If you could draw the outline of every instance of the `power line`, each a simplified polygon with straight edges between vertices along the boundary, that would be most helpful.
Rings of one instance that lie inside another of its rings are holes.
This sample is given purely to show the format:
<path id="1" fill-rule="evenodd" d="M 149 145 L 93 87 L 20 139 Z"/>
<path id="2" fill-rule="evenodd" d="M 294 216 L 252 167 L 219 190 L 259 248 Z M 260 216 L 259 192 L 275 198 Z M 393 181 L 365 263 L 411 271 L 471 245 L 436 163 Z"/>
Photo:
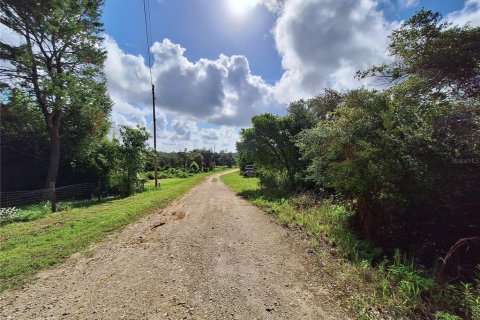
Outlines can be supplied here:
<path id="1" fill-rule="evenodd" d="M 151 23 L 150 8 L 150 4 L 149 0 L 143 0 L 144 13 L 145 25 L 145 30 L 147 43 L 147 47 L 148 63 L 149 67 L 150 77 L 152 92 L 152 106 L 153 120 L 154 142 L 154 162 L 155 180 L 155 184 L 156 188 L 158 185 L 157 170 L 158 172 L 157 163 L 157 159 L 156 136 L 156 121 L 155 98 L 155 87 L 153 83 L 152 72 L 150 48 L 150 44 L 152 36 L 151 35 Z"/>
<path id="2" fill-rule="evenodd" d="M 145 25 L 145 29 L 147 45 L 147 50 L 148 62 L 150 77 L 151 85 L 153 85 L 153 81 L 151 69 L 151 56 L 150 52 L 151 42 L 151 24 L 150 9 L 149 0 L 143 0 L 144 15 Z"/>
<path id="3" fill-rule="evenodd" d="M 148 29 L 150 40 L 150 42 L 152 42 L 152 38 L 151 23 L 151 15 L 150 4 L 150 0 L 147 0 L 147 7 L 148 21 L 149 31 Z M 150 55 L 149 53 L 149 57 L 150 59 Z M 151 67 L 151 64 L 150 65 Z"/>

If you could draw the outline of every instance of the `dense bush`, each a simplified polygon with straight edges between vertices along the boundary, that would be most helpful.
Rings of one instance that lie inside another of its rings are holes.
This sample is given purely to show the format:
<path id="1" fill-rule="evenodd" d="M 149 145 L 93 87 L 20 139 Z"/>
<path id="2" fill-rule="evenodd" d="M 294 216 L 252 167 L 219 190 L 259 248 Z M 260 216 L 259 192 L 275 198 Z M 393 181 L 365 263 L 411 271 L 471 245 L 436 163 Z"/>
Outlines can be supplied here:
<path id="1" fill-rule="evenodd" d="M 286 116 L 282 117 L 275 116 L 271 114 L 264 114 L 252 117 L 252 127 L 241 131 L 242 139 L 237 143 L 237 147 L 240 157 L 240 162 L 243 166 L 249 163 L 255 163 L 258 168 L 257 172 L 262 184 L 266 186 L 293 191 L 303 188 L 305 185 L 303 178 L 307 163 L 301 159 L 299 148 L 295 144 L 297 135 L 303 130 L 312 127 L 314 122 L 311 116 L 312 114 L 308 107 L 304 105 L 303 101 L 291 104 L 289 108 L 290 113 Z"/>
<path id="2" fill-rule="evenodd" d="M 420 11 L 391 35 L 390 53 L 395 57 L 393 64 L 375 67 L 359 76 L 379 75 L 392 82 L 393 87 L 380 91 L 361 89 L 343 92 L 329 90 L 313 99 L 292 103 L 287 116 L 279 117 L 268 114 L 252 117 L 252 128 L 241 130 L 241 140 L 237 145 L 241 164 L 254 164 L 263 187 L 294 191 L 309 189 L 323 195 L 330 194 L 346 203 L 354 212 L 349 223 L 361 236 L 392 253 L 397 247 L 405 250 L 428 266 L 435 265 L 459 239 L 478 237 L 480 202 L 480 102 L 477 89 L 480 82 L 480 28 L 451 28 L 443 23 L 439 15 L 428 11 Z M 473 267 L 480 262 L 480 247 L 473 242 L 467 246 L 459 246 L 454 253 L 455 259 L 446 260 L 440 277 L 450 274 L 455 277 L 471 278 Z M 454 67 L 447 65 L 454 55 L 458 60 Z M 460 67 L 467 71 L 462 75 L 457 72 Z M 450 40 L 459 46 L 448 46 Z"/>
<path id="3" fill-rule="evenodd" d="M 106 195 L 117 195 L 128 196 L 138 191 L 142 191 L 143 184 L 141 180 L 147 178 L 142 175 L 146 161 L 146 153 L 147 155 L 146 142 L 149 136 L 145 128 L 138 127 L 134 128 L 122 126 L 120 131 L 122 140 L 121 144 L 117 139 L 110 140 L 104 139 L 98 147 L 89 157 L 91 162 L 90 165 L 94 169 L 94 173 L 98 180 L 98 186 L 94 194 L 99 197 Z"/>
<path id="4" fill-rule="evenodd" d="M 139 175 L 144 169 L 146 158 L 146 143 L 149 136 L 145 128 L 132 128 L 125 126 L 123 126 L 120 131 L 122 142 L 120 149 L 120 166 L 117 171 L 118 175 L 117 180 L 120 184 L 120 187 L 122 194 L 127 196 L 133 194 L 138 189 L 140 176 Z"/>
<path id="5" fill-rule="evenodd" d="M 158 172 L 157 173 L 157 179 L 178 178 L 186 178 L 192 176 L 193 174 L 182 169 L 170 168 L 159 168 Z M 149 171 L 142 174 L 142 177 L 149 180 L 153 180 L 154 178 L 154 173 L 153 171 Z"/>

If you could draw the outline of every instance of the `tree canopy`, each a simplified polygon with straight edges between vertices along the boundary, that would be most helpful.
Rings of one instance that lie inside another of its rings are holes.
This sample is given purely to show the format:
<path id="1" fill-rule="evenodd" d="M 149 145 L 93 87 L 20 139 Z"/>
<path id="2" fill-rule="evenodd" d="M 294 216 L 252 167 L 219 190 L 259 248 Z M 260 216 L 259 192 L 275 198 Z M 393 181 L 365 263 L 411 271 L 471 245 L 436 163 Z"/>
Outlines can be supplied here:
<path id="1" fill-rule="evenodd" d="M 394 59 L 393 63 L 373 67 L 366 71 L 358 72 L 357 76 L 364 77 L 369 76 L 380 77 L 394 83 L 398 83 L 410 79 L 410 90 L 414 90 L 415 94 L 432 94 L 439 95 L 452 94 L 476 98 L 480 98 L 480 28 L 475 28 L 467 25 L 461 27 L 452 25 L 443 21 L 441 14 L 426 10 L 422 10 L 403 23 L 401 27 L 393 31 L 390 37 L 389 53 Z"/>

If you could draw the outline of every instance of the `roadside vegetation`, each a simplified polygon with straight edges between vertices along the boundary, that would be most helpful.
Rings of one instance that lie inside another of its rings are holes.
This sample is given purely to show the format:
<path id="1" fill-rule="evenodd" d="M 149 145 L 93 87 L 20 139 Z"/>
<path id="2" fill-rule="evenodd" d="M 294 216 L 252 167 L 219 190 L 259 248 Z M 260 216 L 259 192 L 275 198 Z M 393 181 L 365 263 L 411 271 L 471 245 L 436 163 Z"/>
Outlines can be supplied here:
<path id="1" fill-rule="evenodd" d="M 78 202 L 66 202 L 58 207 L 62 210 L 53 214 L 48 206 L 32 206 L 21 209 L 30 213 L 36 217 L 27 222 L 15 222 L 0 227 L 0 292 L 6 289 L 19 286 L 33 278 L 38 271 L 51 267 L 63 261 L 72 254 L 86 249 L 92 244 L 102 240 L 109 234 L 120 229 L 146 215 L 162 208 L 200 182 L 211 173 L 201 173 L 188 178 L 177 178 L 161 180 L 161 187 L 154 188 L 153 181 L 147 182 L 146 191 L 126 198 L 106 198 L 99 201 L 93 200 Z M 222 171 L 219 167 L 215 172 Z"/>
<path id="2" fill-rule="evenodd" d="M 298 225 L 333 244 L 343 257 L 380 275 L 372 280 L 381 290 L 357 301 L 357 315 L 363 319 L 378 319 L 377 310 L 393 313 L 390 317 L 456 319 L 479 319 L 480 295 L 478 285 L 478 266 L 480 261 L 480 133 L 480 29 L 469 26 L 454 27 L 444 22 L 438 13 L 422 9 L 391 34 L 389 49 L 393 62 L 358 72 L 357 77 L 389 84 L 389 88 L 384 90 L 359 89 L 347 91 L 326 90 L 315 98 L 291 102 L 286 116 L 263 114 L 252 117 L 252 128 L 243 129 L 237 147 L 241 169 L 254 164 L 260 188 L 250 188 L 254 182 L 226 181 L 256 204 L 276 213 L 280 220 Z"/>
<path id="3" fill-rule="evenodd" d="M 349 228 L 349 219 L 354 215 L 346 206 L 328 199 L 320 199 L 311 194 L 290 194 L 274 193 L 262 188 L 258 178 L 244 178 L 237 171 L 221 176 L 222 181 L 236 192 L 267 212 L 273 215 L 285 226 L 291 228 L 300 228 L 310 235 L 310 240 L 318 256 L 319 262 L 333 277 L 329 280 L 343 282 L 335 277 L 336 273 L 346 276 L 348 281 L 335 287 L 345 299 L 347 306 L 352 309 L 358 319 L 463 319 L 453 313 L 460 310 L 468 318 L 476 320 L 480 318 L 480 284 L 477 279 L 474 283 L 450 284 L 440 284 L 429 274 L 406 255 L 397 249 L 391 257 L 385 256 L 381 249 L 362 239 Z M 338 266 L 330 263 L 335 259 L 339 259 L 342 270 L 338 270 Z M 355 282 L 355 290 L 351 290 L 351 282 Z"/>

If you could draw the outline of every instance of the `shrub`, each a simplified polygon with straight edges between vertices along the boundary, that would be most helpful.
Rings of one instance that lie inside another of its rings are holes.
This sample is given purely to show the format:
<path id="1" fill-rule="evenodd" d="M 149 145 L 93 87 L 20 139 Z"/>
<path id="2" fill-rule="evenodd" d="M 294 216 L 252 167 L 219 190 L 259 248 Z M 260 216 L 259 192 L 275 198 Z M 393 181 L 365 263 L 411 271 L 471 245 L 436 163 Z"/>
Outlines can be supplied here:
<path id="1" fill-rule="evenodd" d="M 453 315 L 449 313 L 441 311 L 439 311 L 435 313 L 435 319 L 438 320 L 461 320 L 463 319 L 455 315 Z"/>
<path id="2" fill-rule="evenodd" d="M 144 168 L 146 160 L 146 142 L 149 136 L 145 128 L 131 128 L 126 126 L 122 126 L 120 132 L 122 140 L 122 145 L 119 146 L 118 157 L 115 170 L 111 170 L 108 175 L 107 181 L 108 187 L 111 193 L 117 193 L 128 196 L 139 190 L 140 182 L 139 184 L 140 174 Z"/>
<path id="3" fill-rule="evenodd" d="M 194 161 L 192 161 L 189 168 L 190 172 L 194 173 L 198 173 L 200 170 L 200 168 L 198 164 Z"/>
<path id="4" fill-rule="evenodd" d="M 399 92 L 381 92 L 362 90 L 355 90 L 344 94 L 342 107 L 331 112 L 329 117 L 322 119 L 315 128 L 304 130 L 300 135 L 298 141 L 301 151 L 310 162 L 308 171 L 318 188 L 333 189 L 340 198 L 355 204 L 355 214 L 352 218 L 352 225 L 362 236 L 389 251 L 398 248 L 410 251 L 420 250 L 427 241 L 431 247 L 422 250 L 425 263 L 433 262 L 432 253 L 447 249 L 461 237 L 476 232 L 468 225 L 478 225 L 480 217 L 474 213 L 480 209 L 476 194 L 480 193 L 480 171 L 474 169 L 475 164 L 451 165 L 459 149 L 469 158 L 476 159 L 476 143 L 480 129 L 475 117 L 480 117 L 480 108 L 474 104 L 446 103 L 440 108 L 435 102 L 414 101 L 394 96 Z M 456 123 L 460 120 L 462 124 L 461 130 Z M 405 237 L 407 231 L 411 236 Z"/>
<path id="5" fill-rule="evenodd" d="M 146 176 L 147 179 L 151 180 L 155 179 L 155 173 L 153 172 L 148 172 Z M 158 177 L 158 171 L 157 173 L 157 179 Z"/>
<path id="6" fill-rule="evenodd" d="M 480 320 L 480 266 L 477 266 L 477 277 L 473 283 L 463 283 L 463 295 L 464 299 L 463 302 L 463 306 L 465 310 L 465 313 L 467 317 L 473 320 Z"/>

